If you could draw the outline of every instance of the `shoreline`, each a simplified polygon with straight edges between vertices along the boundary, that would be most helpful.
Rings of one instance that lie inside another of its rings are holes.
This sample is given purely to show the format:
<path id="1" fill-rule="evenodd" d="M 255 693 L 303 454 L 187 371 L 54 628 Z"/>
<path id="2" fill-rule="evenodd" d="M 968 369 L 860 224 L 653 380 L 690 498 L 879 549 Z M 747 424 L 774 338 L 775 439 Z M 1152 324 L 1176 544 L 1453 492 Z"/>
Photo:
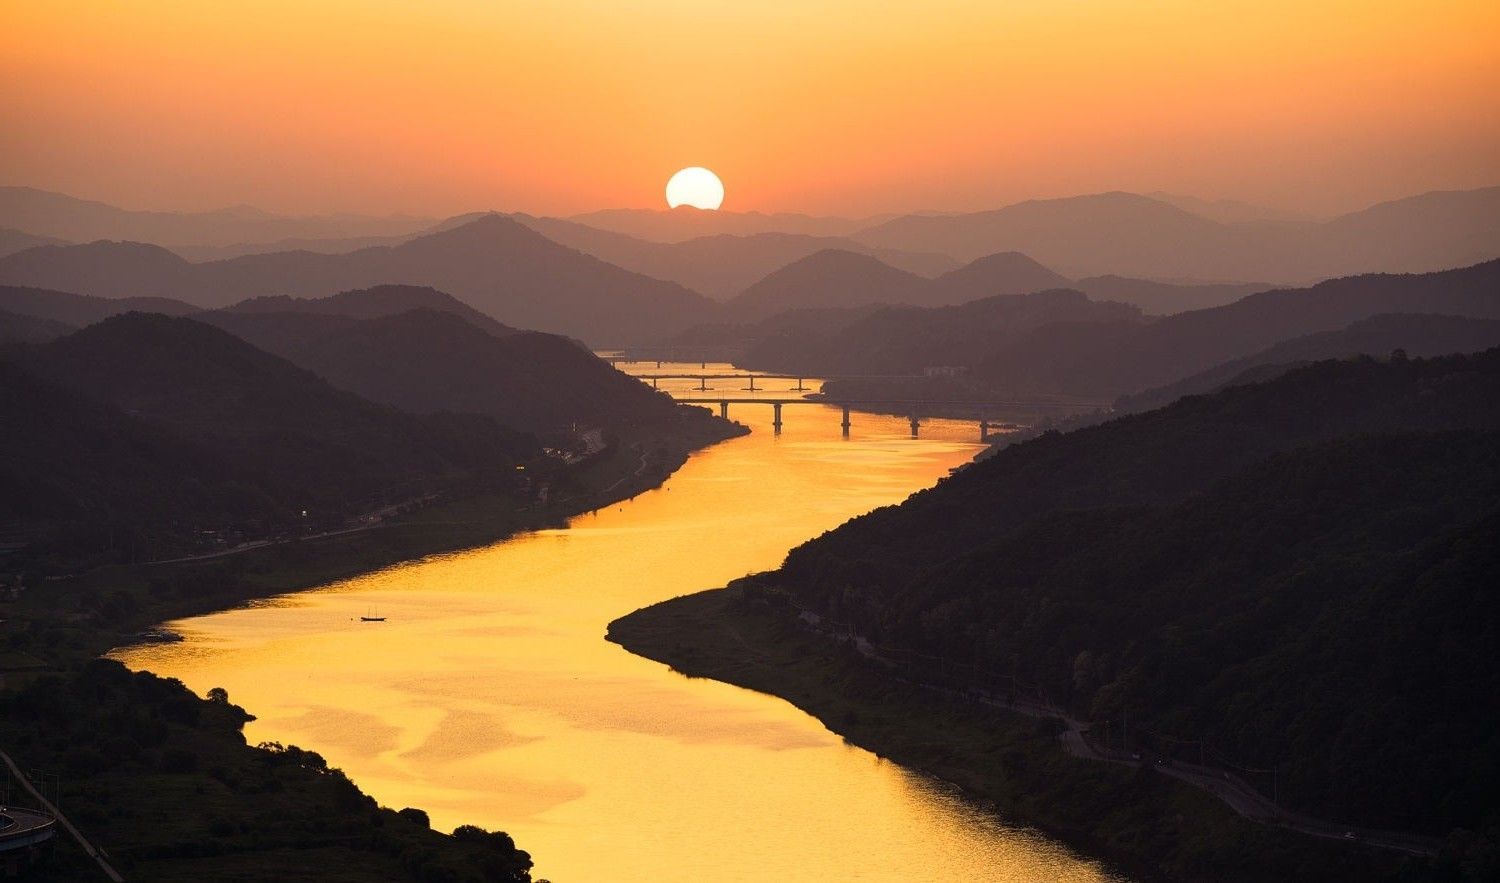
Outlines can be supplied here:
<path id="1" fill-rule="evenodd" d="M 697 452 L 749 433 L 744 425 L 712 418 L 681 435 L 636 431 L 600 455 L 602 461 L 582 464 L 584 480 L 603 486 L 558 499 L 543 508 L 515 507 L 509 497 L 482 495 L 442 503 L 408 517 L 367 528 L 251 547 L 226 554 L 176 561 L 110 565 L 52 583 L 25 596 L 15 609 L 28 615 L 44 614 L 101 592 L 127 592 L 136 603 L 110 626 L 91 630 L 112 639 L 91 654 L 99 657 L 128 646 L 172 640 L 168 622 L 220 612 L 427 558 L 481 548 L 527 532 L 564 527 L 569 520 L 660 487 Z M 175 580 L 184 583 L 219 582 L 200 592 L 165 593 L 153 587 Z"/>
<path id="2" fill-rule="evenodd" d="M 46 581 L 2 610 L 12 642 L 0 655 L 0 746 L 34 769 L 63 770 L 65 803 L 91 841 L 107 849 L 126 876 L 188 880 L 249 873 L 244 879 L 324 879 L 316 869 L 347 865 L 349 880 L 465 879 L 483 867 L 508 880 L 532 866 L 524 847 L 504 834 L 461 825 L 451 833 L 433 829 L 422 809 L 384 807 L 310 748 L 248 744 L 240 727 L 254 717 L 222 695 L 199 696 L 175 680 L 125 666 L 108 654 L 128 646 L 172 640 L 171 622 L 237 608 L 423 558 L 491 545 L 527 531 L 564 526 L 572 518 L 660 487 L 697 451 L 749 433 L 747 427 L 703 414 L 684 415 L 677 421 L 630 428 L 594 460 L 581 463 L 566 495 L 535 509 L 519 505 L 516 497 L 492 494 L 450 501 L 379 526 L 189 561 L 109 566 L 62 580 Z M 92 859 L 71 844 L 48 859 L 47 872 L 73 879 Z M 73 738 L 51 738 L 59 723 L 43 714 L 25 711 L 41 700 L 70 708 L 61 725 Z M 150 717 L 150 729 L 121 737 L 116 720 L 125 713 Z M 269 831 L 262 822 L 268 799 L 284 807 Z M 109 702 L 81 701 L 79 694 L 109 696 Z M 208 800 L 215 812 L 188 809 Z"/>
<path id="3" fill-rule="evenodd" d="M 1037 830 L 1135 880 L 1321 880 L 1352 876 L 1364 879 L 1424 879 L 1431 864 L 1354 848 L 1247 821 L 1204 792 L 1146 768 L 1134 769 L 1071 757 L 1058 740 L 1059 724 L 959 699 L 892 678 L 853 649 L 805 631 L 783 617 L 745 601 L 733 584 L 644 607 L 610 623 L 606 637 L 631 653 L 660 662 L 688 677 L 705 677 L 782 698 L 817 719 L 848 742 L 907 767 L 955 785 L 974 802 L 1006 822 Z"/>

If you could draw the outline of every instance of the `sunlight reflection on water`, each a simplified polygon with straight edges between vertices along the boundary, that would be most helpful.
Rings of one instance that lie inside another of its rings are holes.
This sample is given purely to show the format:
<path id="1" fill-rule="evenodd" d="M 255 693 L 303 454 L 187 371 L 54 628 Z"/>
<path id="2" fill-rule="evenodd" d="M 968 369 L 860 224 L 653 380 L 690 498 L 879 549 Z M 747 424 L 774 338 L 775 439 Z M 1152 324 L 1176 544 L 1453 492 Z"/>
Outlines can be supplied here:
<path id="1" fill-rule="evenodd" d="M 777 565 L 789 548 L 873 507 L 897 502 L 975 454 L 976 425 L 931 421 L 913 441 L 905 419 L 856 414 L 852 439 L 840 438 L 838 410 L 803 406 L 787 409 L 783 436 L 770 433 L 770 407 L 749 404 L 730 411 L 755 432 L 699 453 L 661 489 L 573 521 L 568 529 L 540 531 L 483 549 L 432 557 L 264 604 L 170 624 L 185 641 L 134 648 L 119 654 L 129 665 L 180 678 L 199 693 L 218 685 L 260 718 L 247 727 L 247 738 L 295 743 L 318 750 L 386 806 L 422 806 L 440 828 L 469 823 L 508 830 L 536 858 L 538 875 L 563 881 L 921 880 L 1088 881 L 1106 879 L 1098 868 L 1035 833 L 1009 828 L 938 784 L 849 745 L 785 701 L 710 681 L 684 678 L 601 639 L 608 622 L 636 608 Z M 381 624 L 357 621 L 372 606 L 388 619 Z"/>

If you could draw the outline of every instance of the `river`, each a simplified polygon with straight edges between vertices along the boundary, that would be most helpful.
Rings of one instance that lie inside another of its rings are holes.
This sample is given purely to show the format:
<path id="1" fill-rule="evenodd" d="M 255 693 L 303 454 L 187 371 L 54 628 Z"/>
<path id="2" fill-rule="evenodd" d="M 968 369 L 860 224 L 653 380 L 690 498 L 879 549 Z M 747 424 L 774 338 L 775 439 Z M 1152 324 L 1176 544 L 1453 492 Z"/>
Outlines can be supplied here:
<path id="1" fill-rule="evenodd" d="M 217 685 L 259 718 L 245 728 L 250 741 L 279 741 L 317 750 L 384 805 L 423 807 L 439 829 L 469 823 L 508 831 L 536 860 L 535 876 L 561 883 L 584 881 L 1094 881 L 1110 879 L 1096 864 L 1033 832 L 1003 825 L 940 784 L 847 744 L 811 717 L 777 698 L 706 680 L 688 679 L 603 640 L 606 623 L 634 609 L 776 566 L 789 548 L 850 518 L 931 484 L 978 452 L 976 424 L 930 421 L 914 440 L 904 419 L 855 414 L 851 438 L 842 439 L 836 409 L 786 407 L 782 436 L 772 434 L 768 405 L 737 405 L 730 413 L 754 432 L 695 454 L 663 487 L 568 524 L 475 550 L 437 556 L 235 610 L 170 623 L 183 642 L 129 648 L 116 655 L 130 666 L 178 678 L 200 694 Z M 387 621 L 359 622 L 373 608 Z M 784 397 L 786 381 L 764 381 Z"/>

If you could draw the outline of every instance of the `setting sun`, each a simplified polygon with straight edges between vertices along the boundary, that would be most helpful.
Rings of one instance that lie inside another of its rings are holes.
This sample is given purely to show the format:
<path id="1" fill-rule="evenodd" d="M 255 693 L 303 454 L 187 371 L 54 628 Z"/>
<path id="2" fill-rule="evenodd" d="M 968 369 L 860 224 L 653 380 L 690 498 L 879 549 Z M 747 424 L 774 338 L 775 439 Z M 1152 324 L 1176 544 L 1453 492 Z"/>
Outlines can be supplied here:
<path id="1" fill-rule="evenodd" d="M 722 183 L 716 174 L 706 168 L 698 167 L 689 167 L 680 170 L 671 177 L 666 186 L 666 197 L 669 207 L 674 208 L 685 205 L 704 210 L 718 210 L 722 204 L 725 192 Z"/>

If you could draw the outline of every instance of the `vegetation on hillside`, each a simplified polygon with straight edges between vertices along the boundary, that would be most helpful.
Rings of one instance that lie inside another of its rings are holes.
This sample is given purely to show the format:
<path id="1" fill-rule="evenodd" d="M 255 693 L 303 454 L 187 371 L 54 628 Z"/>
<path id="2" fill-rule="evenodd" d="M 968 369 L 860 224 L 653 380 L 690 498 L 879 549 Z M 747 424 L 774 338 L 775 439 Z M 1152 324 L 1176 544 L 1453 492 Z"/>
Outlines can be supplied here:
<path id="1" fill-rule="evenodd" d="M 1137 744 L 1155 750 L 1212 750 L 1246 767 L 1276 769 L 1282 801 L 1310 813 L 1370 825 L 1440 834 L 1495 826 L 1490 797 L 1500 780 L 1491 763 L 1500 671 L 1488 650 L 1500 619 L 1490 589 L 1500 568 L 1493 541 L 1500 519 L 1500 349 L 1470 356 L 1318 363 L 1265 383 L 1239 387 L 1067 434 L 1052 434 L 1008 448 L 903 503 L 864 516 L 791 552 L 783 568 L 759 581 L 879 644 L 967 666 L 993 687 L 1009 679 L 1035 686 L 1085 719 L 1128 721 Z"/>

